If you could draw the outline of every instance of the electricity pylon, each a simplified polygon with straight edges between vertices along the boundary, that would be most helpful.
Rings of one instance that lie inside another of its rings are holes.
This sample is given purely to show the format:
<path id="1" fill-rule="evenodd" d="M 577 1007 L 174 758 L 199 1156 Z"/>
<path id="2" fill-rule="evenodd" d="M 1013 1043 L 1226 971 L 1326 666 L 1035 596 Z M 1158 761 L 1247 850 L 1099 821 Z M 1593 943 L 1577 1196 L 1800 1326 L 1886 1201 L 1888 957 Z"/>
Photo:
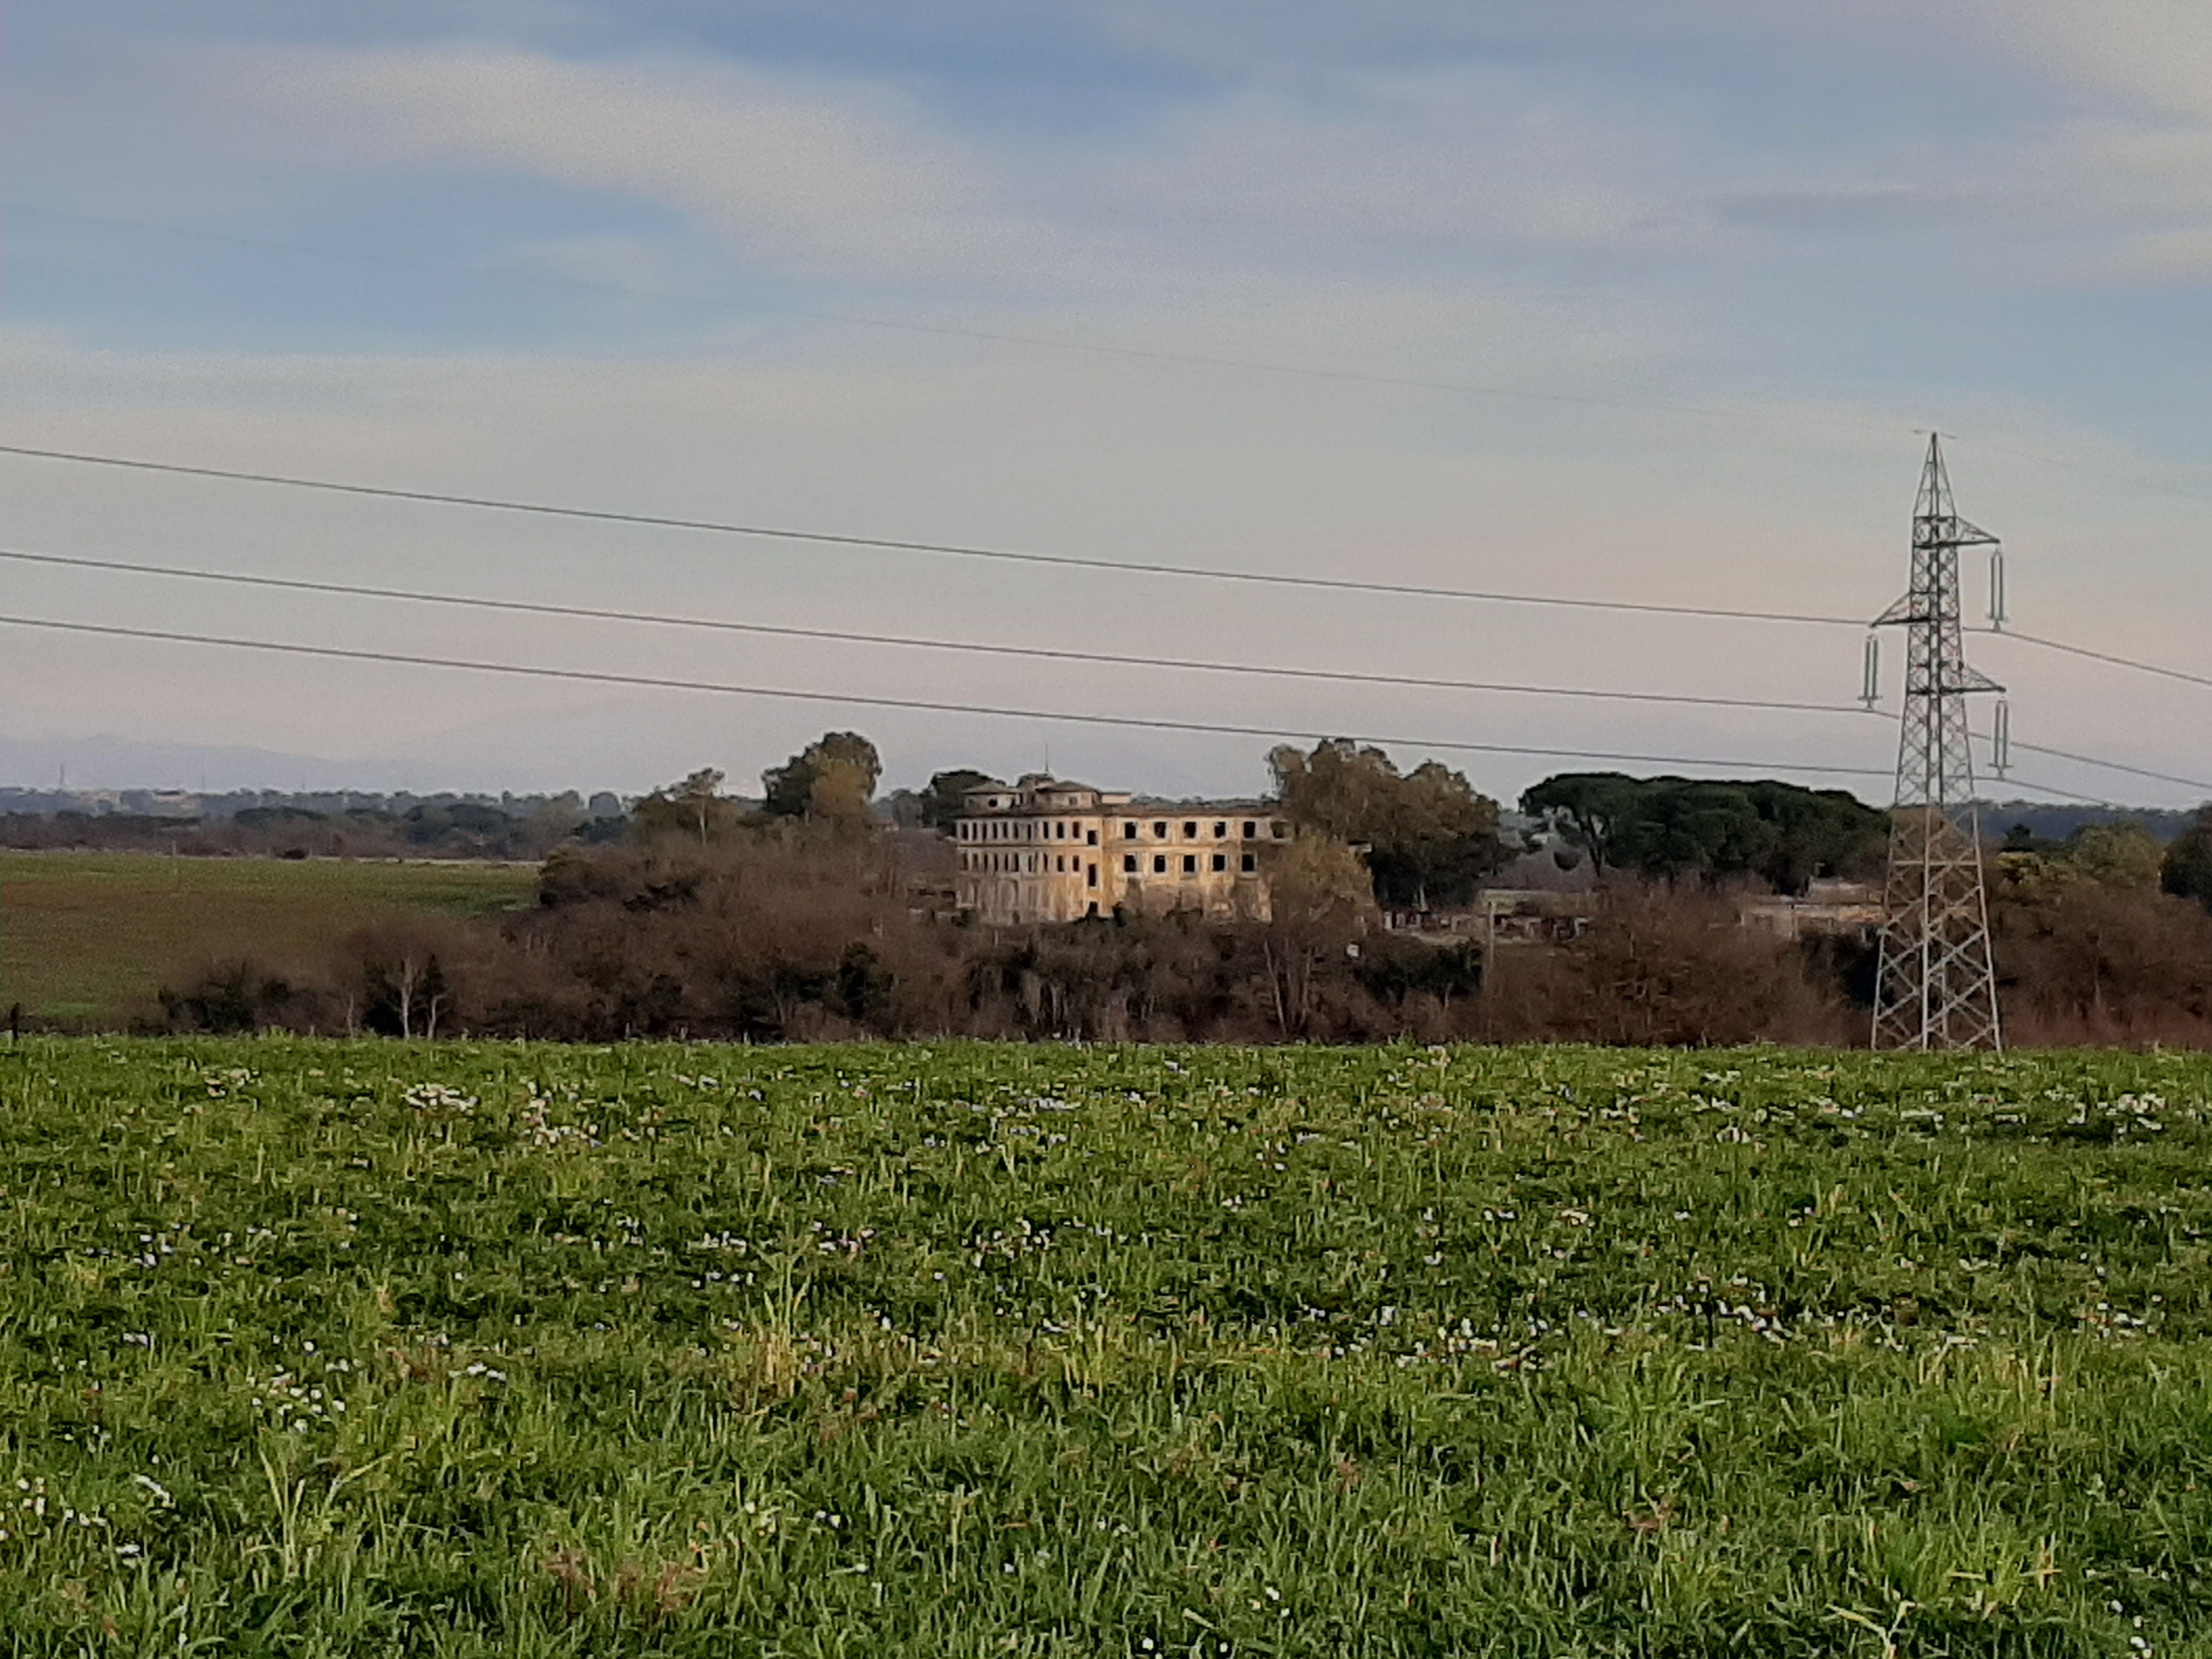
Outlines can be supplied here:
<path id="1" fill-rule="evenodd" d="M 1875 1049 L 1941 1049 L 2002 1047 L 1966 714 L 1966 696 L 2002 690 L 1964 661 L 1959 555 L 1964 546 L 1996 546 L 1997 539 L 1957 515 L 1938 438 L 1931 434 L 1914 515 L 1911 590 L 1875 623 L 1908 629 L 1908 659 L 1873 1026 Z"/>

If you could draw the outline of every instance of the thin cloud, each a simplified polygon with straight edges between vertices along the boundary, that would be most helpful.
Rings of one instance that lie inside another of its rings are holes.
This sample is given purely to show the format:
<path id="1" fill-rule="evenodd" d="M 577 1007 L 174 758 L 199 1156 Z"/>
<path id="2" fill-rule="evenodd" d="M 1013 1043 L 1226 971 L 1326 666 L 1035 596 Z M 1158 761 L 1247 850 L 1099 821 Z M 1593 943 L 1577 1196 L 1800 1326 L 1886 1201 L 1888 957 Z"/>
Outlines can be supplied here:
<path id="1" fill-rule="evenodd" d="M 999 263 L 1020 230 L 998 219 L 987 167 L 883 88 L 800 82 L 737 64 L 641 60 L 616 64 L 568 61 L 508 46 L 366 50 L 319 49 L 269 53 L 246 94 L 275 107 L 336 152 L 331 160 L 498 171 L 653 203 L 737 240 L 767 264 L 812 274 L 906 274 Z"/>
<path id="2" fill-rule="evenodd" d="M 617 14 L 554 43 L 524 15 L 505 39 L 373 47 L 155 42 L 29 106 L 46 204 L 416 260 L 387 293 L 369 267 L 79 223 L 12 222 L 10 314 L 46 331 L 1 336 L 13 429 L 78 447 L 865 532 L 1314 571 L 1373 568 L 1593 594 L 1714 595 L 1871 614 L 1894 595 L 1922 425 L 2021 440 L 2017 458 L 1958 447 L 1955 474 L 1972 514 L 2015 538 L 2014 608 L 2052 632 L 2185 659 L 2204 622 L 2197 504 L 2101 488 L 2096 472 L 2157 478 L 2196 434 L 2134 400 L 2124 443 L 2094 420 L 2100 374 L 2185 386 L 2175 349 L 2102 339 L 2130 282 L 2189 282 L 2208 251 L 2206 112 L 2144 52 L 2157 9 L 2124 9 L 2125 51 L 2008 29 L 1961 0 L 1924 21 L 1897 0 L 1807 13 L 1739 0 L 1522 9 L 1509 33 L 1442 0 L 1394 0 L 1380 21 L 1344 7 L 1131 1 L 1082 12 L 1069 37 L 1163 31 L 1157 55 L 1063 45 L 1082 112 L 1048 109 L 994 0 L 957 0 L 886 44 L 845 14 L 838 48 L 794 64 L 649 45 Z M 431 587 L 477 577 L 588 603 L 654 589 L 653 604 L 1183 652 L 1265 638 L 1271 656 L 1664 684 L 1856 689 L 1852 641 L 1830 660 L 1798 641 L 1547 628 L 1457 612 L 1248 605 L 1128 582 L 1038 583 L 849 558 L 753 561 L 732 546 L 521 534 L 465 515 L 385 513 L 48 476 L 13 465 L 11 503 L 25 543 L 313 572 L 408 565 Z M 5 672 L 21 719 L 235 732 L 288 749 L 452 728 L 454 708 L 509 723 L 485 754 L 539 729 L 540 692 L 345 672 L 310 698 L 247 663 L 12 642 Z M 763 660 L 752 678 L 986 690 L 1010 705 L 1266 711 L 1256 691 L 826 656 Z M 2021 662 L 2017 732 L 2087 750 L 2140 717 L 2101 670 Z M 697 758 L 779 759 L 817 724 L 719 705 L 672 708 L 646 784 Z M 486 330 L 482 283 L 441 319 L 447 263 L 770 307 L 532 303 Z M 517 659 L 686 656 L 701 677 L 732 678 L 726 642 L 686 646 L 546 634 L 483 640 Z M 1908 26 L 1953 84 L 1988 92 L 1917 109 L 1888 72 Z M 390 618 L 270 608 L 266 635 L 370 638 Z M 105 616 L 167 599 L 44 579 L 57 613 Z M 885 721 L 879 735 L 948 764 L 986 751 L 983 727 L 951 738 Z M 1447 730 L 1512 738 L 1537 727 L 1524 711 L 1452 706 Z M 631 759 L 617 721 L 578 738 L 578 775 Z M 1785 752 L 1808 733 L 1753 726 L 1714 736 L 1732 752 Z M 1430 705 L 1376 700 L 1344 718 L 1413 732 Z M 1638 732 L 1641 747 L 1683 750 L 1698 734 L 1674 721 Z M 1347 372 L 1342 381 L 1237 368 L 1235 359 Z M 207 708 L 174 696 L 182 673 L 213 689 Z"/>
<path id="3" fill-rule="evenodd" d="M 1993 40 L 2008 45 L 2046 74 L 2078 92 L 2116 99 L 2146 113 L 2212 121 L 2212 10 L 2196 0 L 1983 0 L 1975 8 Z"/>

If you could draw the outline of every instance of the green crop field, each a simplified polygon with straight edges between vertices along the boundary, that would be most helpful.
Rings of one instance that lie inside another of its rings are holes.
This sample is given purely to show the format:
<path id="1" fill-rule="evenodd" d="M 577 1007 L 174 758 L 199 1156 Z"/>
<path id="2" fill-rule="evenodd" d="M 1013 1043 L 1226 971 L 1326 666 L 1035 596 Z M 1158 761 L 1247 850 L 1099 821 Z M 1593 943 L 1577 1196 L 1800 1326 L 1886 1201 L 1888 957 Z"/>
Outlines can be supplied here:
<path id="1" fill-rule="evenodd" d="M 2152 1055 L 1880 1058 L 1771 1051 L 1073 1049 L 956 1044 L 778 1049 L 30 1039 L 0 1058 L 0 1650 L 13 1655 L 827 1655 L 2212 1656 L 2212 1060 Z"/>
<path id="2" fill-rule="evenodd" d="M 309 959 L 343 934 L 372 923 L 411 914 L 471 915 L 527 902 L 536 883 L 535 866 L 164 857 L 148 854 L 0 852 L 0 1008 L 19 1002 L 35 1019 L 120 1030 L 154 1007 L 161 984 L 216 961 L 247 955 L 280 969 Z"/>

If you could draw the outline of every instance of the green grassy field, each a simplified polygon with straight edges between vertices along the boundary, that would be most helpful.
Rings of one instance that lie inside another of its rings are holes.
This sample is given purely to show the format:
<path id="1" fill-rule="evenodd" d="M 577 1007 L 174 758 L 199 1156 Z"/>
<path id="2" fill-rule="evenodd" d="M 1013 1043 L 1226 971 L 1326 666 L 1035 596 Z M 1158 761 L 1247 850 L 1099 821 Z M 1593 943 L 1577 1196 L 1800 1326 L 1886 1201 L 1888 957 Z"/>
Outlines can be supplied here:
<path id="1" fill-rule="evenodd" d="M 151 854 L 0 852 L 0 1008 L 20 1001 L 33 1018 L 118 1030 L 152 1007 L 161 984 L 215 960 L 247 955 L 280 968 L 313 958 L 337 938 L 375 921 L 422 911 L 467 915 L 529 901 L 536 879 L 535 866 L 258 859 L 171 859 Z"/>
<path id="2" fill-rule="evenodd" d="M 965 1045 L 771 1049 L 33 1040 L 0 1059 L 0 1648 L 11 1654 L 1948 1656 L 2212 1655 L 2212 1060 L 2114 1054 L 1917 1059 L 1759 1052 L 1066 1049 Z"/>

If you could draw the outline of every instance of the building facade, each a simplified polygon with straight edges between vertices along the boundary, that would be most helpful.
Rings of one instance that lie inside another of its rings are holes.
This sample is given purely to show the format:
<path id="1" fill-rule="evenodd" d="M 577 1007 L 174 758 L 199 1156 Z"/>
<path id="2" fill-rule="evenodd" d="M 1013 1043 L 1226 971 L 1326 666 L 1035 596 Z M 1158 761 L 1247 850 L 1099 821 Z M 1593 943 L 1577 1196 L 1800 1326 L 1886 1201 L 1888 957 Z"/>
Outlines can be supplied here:
<path id="1" fill-rule="evenodd" d="M 1815 878 L 1802 896 L 1783 896 L 1750 897 L 1738 900 L 1739 921 L 1745 927 L 1763 929 L 1787 940 L 1811 936 L 1858 936 L 1871 943 L 1884 917 L 1882 890 L 1874 884 Z"/>
<path id="2" fill-rule="evenodd" d="M 988 784 L 965 792 L 963 813 L 953 825 L 958 862 L 957 889 L 958 906 L 989 925 L 1066 922 L 1124 910 L 1142 915 L 1191 910 L 1219 919 L 1267 919 L 1270 850 L 1291 839 L 1291 826 L 1275 808 L 1253 801 L 1151 803 L 1042 775 L 1030 775 L 1012 785 Z"/>

